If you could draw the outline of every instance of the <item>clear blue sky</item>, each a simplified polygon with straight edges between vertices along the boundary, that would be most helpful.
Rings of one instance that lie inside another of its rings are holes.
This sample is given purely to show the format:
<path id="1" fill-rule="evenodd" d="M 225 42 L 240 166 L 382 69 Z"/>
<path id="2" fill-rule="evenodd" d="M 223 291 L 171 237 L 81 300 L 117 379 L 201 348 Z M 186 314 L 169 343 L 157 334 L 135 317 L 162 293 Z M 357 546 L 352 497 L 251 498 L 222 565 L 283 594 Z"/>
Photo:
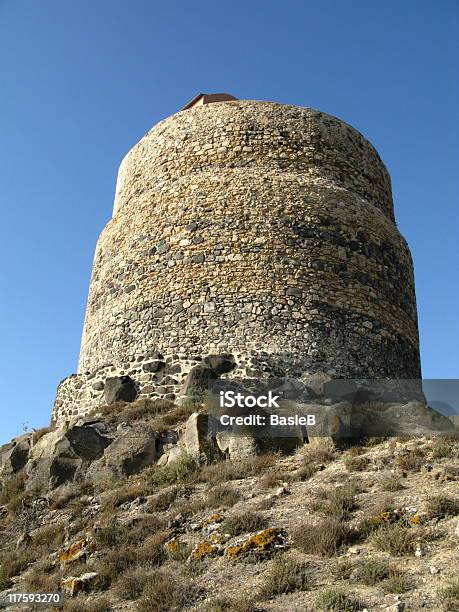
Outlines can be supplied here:
<path id="1" fill-rule="evenodd" d="M 458 378 L 458 213 L 459 3 L 455 0 L 330 0 L 201 2 L 137 0 L 0 0 L 0 152 L 1 250 L 0 443 L 21 432 L 22 422 L 34 427 L 47 425 L 58 381 L 75 372 L 94 248 L 99 233 L 110 217 L 118 164 L 126 152 L 152 125 L 179 109 L 198 92 L 227 91 L 240 98 L 271 100 L 318 108 L 356 126 L 376 147 L 391 173 L 398 225 L 409 242 L 414 257 L 424 378 Z"/>

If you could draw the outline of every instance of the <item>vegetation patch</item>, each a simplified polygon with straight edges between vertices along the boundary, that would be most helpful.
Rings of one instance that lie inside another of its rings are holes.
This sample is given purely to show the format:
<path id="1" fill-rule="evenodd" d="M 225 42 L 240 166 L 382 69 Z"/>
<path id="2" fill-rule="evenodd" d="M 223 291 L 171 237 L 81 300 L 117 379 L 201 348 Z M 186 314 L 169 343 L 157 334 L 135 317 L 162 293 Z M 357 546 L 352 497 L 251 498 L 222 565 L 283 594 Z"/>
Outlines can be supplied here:
<path id="1" fill-rule="evenodd" d="M 227 507 L 231 507 L 240 500 L 240 495 L 235 489 L 228 485 L 219 485 L 210 490 L 207 495 L 207 505 L 213 508 L 222 506 Z"/>
<path id="2" fill-rule="evenodd" d="M 222 531 L 231 535 L 236 536 L 244 533 L 262 530 L 267 527 L 267 521 L 260 513 L 250 510 L 246 510 L 242 512 L 234 514 L 225 520 L 222 525 Z"/>
<path id="3" fill-rule="evenodd" d="M 459 514 L 459 499 L 450 497 L 443 495 L 439 495 L 429 499 L 427 502 L 427 513 L 430 518 L 446 518 L 455 516 Z"/>
<path id="4" fill-rule="evenodd" d="M 449 583 L 449 584 L 438 591 L 438 595 L 442 602 L 445 609 L 452 612 L 459 610 L 459 578 L 456 578 Z"/>
<path id="5" fill-rule="evenodd" d="M 297 526 L 292 535 L 294 546 L 303 553 L 330 557 L 338 554 L 343 545 L 350 543 L 356 539 L 356 532 L 345 523 L 334 519 L 325 519 L 318 523 L 307 521 Z"/>
<path id="6" fill-rule="evenodd" d="M 357 612 L 363 607 L 360 601 L 350 596 L 345 592 L 335 588 L 329 588 L 320 593 L 317 599 L 318 610 L 338 612 Z"/>
<path id="7" fill-rule="evenodd" d="M 276 557 L 272 562 L 266 574 L 259 592 L 260 598 L 265 599 L 275 596 L 300 590 L 301 591 L 309 590 L 311 583 L 311 571 L 308 564 L 293 558 L 284 555 Z"/>

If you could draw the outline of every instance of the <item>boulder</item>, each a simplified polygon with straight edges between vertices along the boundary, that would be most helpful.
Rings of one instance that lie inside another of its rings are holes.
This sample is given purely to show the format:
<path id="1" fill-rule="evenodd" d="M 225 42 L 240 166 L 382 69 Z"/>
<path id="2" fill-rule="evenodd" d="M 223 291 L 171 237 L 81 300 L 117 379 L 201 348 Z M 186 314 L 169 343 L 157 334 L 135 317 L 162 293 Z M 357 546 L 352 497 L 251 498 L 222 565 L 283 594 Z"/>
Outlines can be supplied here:
<path id="1" fill-rule="evenodd" d="M 257 455 L 259 452 L 259 445 L 257 440 L 253 436 L 228 432 L 219 432 L 216 436 L 217 445 L 221 452 L 232 460 L 238 460 Z"/>
<path id="2" fill-rule="evenodd" d="M 143 364 L 142 368 L 144 372 L 155 373 L 161 370 L 165 367 L 165 362 L 162 360 L 156 359 L 154 360 Z"/>
<path id="3" fill-rule="evenodd" d="M 186 379 L 181 392 L 181 396 L 185 396 L 195 401 L 202 401 L 206 397 L 208 390 L 209 382 L 218 378 L 218 376 L 212 368 L 200 364 L 191 368 Z"/>
<path id="4" fill-rule="evenodd" d="M 186 424 L 184 432 L 181 439 L 182 444 L 189 455 L 197 459 L 213 460 L 222 456 L 215 439 L 209 436 L 209 427 L 211 416 L 207 414 L 194 412 L 189 418 Z"/>
<path id="5" fill-rule="evenodd" d="M 110 405 L 119 402 L 132 402 L 137 398 L 138 392 L 134 382 L 130 376 L 116 376 L 108 378 L 105 382 L 104 391 L 105 399 L 108 405 Z"/>
<path id="6" fill-rule="evenodd" d="M 32 434 L 25 434 L 12 440 L 12 442 L 2 447 L 0 467 L 0 478 L 9 478 L 23 469 L 27 462 L 30 453 L 32 442 Z"/>
<path id="7" fill-rule="evenodd" d="M 101 434 L 97 423 L 80 426 L 74 426 L 65 434 L 70 443 L 72 450 L 80 457 L 86 460 L 92 461 L 101 457 L 105 449 L 112 443 L 113 439 Z"/>
<path id="8" fill-rule="evenodd" d="M 113 441 L 113 437 L 109 436 L 105 429 L 105 424 L 97 421 L 83 420 L 81 425 L 71 426 L 68 430 L 63 426 L 42 436 L 32 449 L 26 467 L 28 477 L 26 486 L 27 490 L 42 492 L 54 489 L 63 484 L 74 479 L 79 471 L 81 472 L 89 463 L 102 456 L 104 451 Z"/>
<path id="9" fill-rule="evenodd" d="M 202 365 L 209 368 L 214 371 L 217 376 L 230 372 L 236 367 L 236 363 L 233 355 L 228 353 L 222 354 L 213 354 L 209 355 L 202 360 Z"/>
<path id="10" fill-rule="evenodd" d="M 98 572 L 88 572 L 76 577 L 70 577 L 62 579 L 60 584 L 62 591 L 71 597 L 74 597 L 80 592 L 89 590 L 91 584 L 98 576 Z"/>
<path id="11" fill-rule="evenodd" d="M 131 427 L 113 442 L 105 451 L 104 455 L 105 465 L 112 474 L 119 476 L 129 476 L 138 472 L 155 462 L 158 458 L 157 445 L 158 434 L 151 429 L 146 423 L 140 423 Z"/>

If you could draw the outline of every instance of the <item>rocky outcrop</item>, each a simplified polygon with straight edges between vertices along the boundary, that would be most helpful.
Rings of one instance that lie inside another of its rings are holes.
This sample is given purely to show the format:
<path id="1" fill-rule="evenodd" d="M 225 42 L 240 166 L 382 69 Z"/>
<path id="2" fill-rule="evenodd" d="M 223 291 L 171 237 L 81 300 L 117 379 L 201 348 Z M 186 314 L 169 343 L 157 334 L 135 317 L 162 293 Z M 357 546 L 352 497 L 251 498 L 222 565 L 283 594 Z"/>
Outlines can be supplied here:
<path id="1" fill-rule="evenodd" d="M 131 377 L 127 376 L 118 376 L 109 378 L 105 381 L 104 390 L 105 399 L 108 406 L 118 402 L 133 402 L 136 398 L 138 394 L 135 383 Z"/>
<path id="2" fill-rule="evenodd" d="M 139 423 L 129 428 L 116 439 L 104 453 L 104 460 L 106 468 L 115 476 L 129 476 L 139 472 L 147 466 L 152 464 L 157 460 L 158 456 L 157 442 L 159 435 L 155 432 L 146 424 Z"/>

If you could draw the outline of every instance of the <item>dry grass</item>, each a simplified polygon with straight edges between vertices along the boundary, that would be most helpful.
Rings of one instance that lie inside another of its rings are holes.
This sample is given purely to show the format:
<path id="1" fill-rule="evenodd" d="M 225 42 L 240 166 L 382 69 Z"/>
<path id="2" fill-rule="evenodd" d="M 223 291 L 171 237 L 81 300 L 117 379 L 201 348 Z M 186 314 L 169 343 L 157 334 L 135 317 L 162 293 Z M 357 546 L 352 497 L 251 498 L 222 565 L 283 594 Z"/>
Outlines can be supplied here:
<path id="1" fill-rule="evenodd" d="M 413 588 L 413 584 L 412 580 L 396 567 L 389 567 L 389 576 L 381 582 L 380 586 L 385 593 L 403 593 L 409 591 Z"/>
<path id="2" fill-rule="evenodd" d="M 286 474 L 279 470 L 271 470 L 264 474 L 261 478 L 257 484 L 257 489 L 263 490 L 267 490 L 272 488 L 277 487 L 286 480 Z"/>
<path id="3" fill-rule="evenodd" d="M 34 430 L 32 434 L 32 446 L 34 446 L 43 436 L 52 431 L 52 427 L 44 427 L 46 428 L 41 428 L 37 430 Z"/>
<path id="4" fill-rule="evenodd" d="M 91 495 L 93 492 L 93 485 L 87 481 L 82 483 L 69 483 L 60 487 L 52 494 L 50 502 L 51 509 L 59 509 L 66 508 L 72 500 L 76 500 L 83 495 Z"/>
<path id="5" fill-rule="evenodd" d="M 121 423 L 119 422 L 131 423 L 140 420 L 144 420 L 148 418 L 152 418 L 169 411 L 174 408 L 174 403 L 166 400 L 161 400 L 141 399 L 131 403 L 121 402 L 106 406 L 99 407 L 94 410 L 94 413 L 101 414 L 106 422 L 111 423 Z"/>
<path id="6" fill-rule="evenodd" d="M 267 599 L 279 595 L 289 593 L 300 590 L 301 591 L 309 590 L 311 583 L 311 571 L 308 565 L 302 561 L 283 555 L 275 558 L 266 573 L 258 594 L 261 599 Z"/>
<path id="7" fill-rule="evenodd" d="M 405 472 L 412 471 L 419 471 L 425 462 L 425 452 L 421 449 L 417 448 L 407 452 L 406 454 L 401 455 L 397 457 L 396 464 L 399 469 Z"/>
<path id="8" fill-rule="evenodd" d="M 347 524 L 335 519 L 325 519 L 316 524 L 312 522 L 306 521 L 299 525 L 293 530 L 292 537 L 294 547 L 304 553 L 329 557 L 338 554 L 343 545 L 350 543 L 355 539 L 356 534 Z"/>
<path id="9" fill-rule="evenodd" d="M 117 597 L 124 600 L 134 600 L 139 598 L 143 593 L 149 579 L 150 574 L 145 568 L 137 568 L 129 570 L 120 576 L 115 585 L 114 591 Z"/>
<path id="10" fill-rule="evenodd" d="M 354 483 L 347 483 L 347 484 L 328 490 L 322 492 L 322 498 L 315 501 L 312 505 L 312 509 L 320 512 L 327 516 L 332 517 L 338 520 L 347 520 L 354 509 L 356 508 L 355 495 L 358 489 Z"/>
<path id="11" fill-rule="evenodd" d="M 155 468 L 147 475 L 148 484 L 154 489 L 178 483 L 189 483 L 196 479 L 197 473 L 199 469 L 199 465 L 190 455 L 183 453 L 178 459 L 169 465 Z"/>
<path id="12" fill-rule="evenodd" d="M 267 520 L 259 513 L 249 509 L 232 515 L 224 521 L 221 528 L 224 533 L 227 533 L 233 536 L 239 535 L 245 533 L 262 530 L 267 527 Z"/>
<path id="13" fill-rule="evenodd" d="M 388 492 L 393 492 L 405 489 L 399 477 L 395 475 L 391 475 L 384 478 L 380 481 L 380 485 L 382 490 Z"/>
<path id="14" fill-rule="evenodd" d="M 98 528 L 95 532 L 94 537 L 97 547 L 102 548 L 108 548 L 121 547 L 125 545 L 133 545 L 142 543 L 147 537 L 161 530 L 164 526 L 164 518 L 154 514 L 148 514 L 140 517 L 135 523 L 128 525 L 124 525 L 113 519 L 103 526 Z"/>
<path id="15" fill-rule="evenodd" d="M 369 467 L 370 461 L 368 457 L 362 456 L 352 456 L 344 458 L 344 463 L 348 471 L 363 471 Z"/>
<path id="16" fill-rule="evenodd" d="M 374 547 L 380 551 L 387 552 L 395 556 L 401 556 L 410 555 L 414 553 L 416 547 L 416 543 L 426 534 L 418 528 L 415 529 L 396 524 L 390 524 L 382 526 L 371 535 L 370 540 Z"/>
<path id="17" fill-rule="evenodd" d="M 319 610 L 338 612 L 356 612 L 363 607 L 361 602 L 351 597 L 345 592 L 335 588 L 328 588 L 320 593 L 316 602 Z"/>
<path id="18" fill-rule="evenodd" d="M 302 466 L 296 471 L 293 477 L 296 480 L 305 481 L 312 477 L 319 469 L 319 467 L 313 463 L 309 463 Z"/>
<path id="19" fill-rule="evenodd" d="M 242 479 L 253 476 L 259 476 L 274 465 L 280 456 L 270 453 L 265 453 L 257 456 L 235 461 L 223 461 L 208 465 L 203 467 L 200 474 L 200 481 L 215 484 Z"/>
<path id="20" fill-rule="evenodd" d="M 336 457 L 333 446 L 329 442 L 323 441 L 325 442 L 317 442 L 310 444 L 305 445 L 301 452 L 307 462 L 328 463 L 335 459 Z"/>
<path id="21" fill-rule="evenodd" d="M 137 603 L 137 610 L 140 612 L 170 612 L 173 610 L 182 610 L 185 606 L 190 604 L 198 595 L 198 591 L 192 582 L 176 574 L 171 574 L 159 570 L 154 572 L 150 575 L 142 596 Z"/>
<path id="22" fill-rule="evenodd" d="M 453 450 L 453 446 L 451 445 L 447 439 L 441 438 L 436 438 L 431 450 L 431 455 L 432 459 L 440 459 L 450 457 L 454 454 Z"/>
<path id="23" fill-rule="evenodd" d="M 373 586 L 385 579 L 389 578 L 390 574 L 390 569 L 386 562 L 368 559 L 356 565 L 355 570 L 356 579 L 366 585 Z"/>
<path id="24" fill-rule="evenodd" d="M 168 488 L 160 491 L 153 496 L 148 502 L 146 508 L 147 512 L 162 512 L 168 510 L 171 505 L 172 505 L 179 495 L 181 491 L 181 488 L 177 486 L 172 486 Z"/>
<path id="25" fill-rule="evenodd" d="M 258 609 L 248 596 L 246 597 L 234 598 L 223 596 L 215 599 L 207 603 L 203 606 L 199 608 L 201 612 L 254 612 Z"/>
<path id="26" fill-rule="evenodd" d="M 63 607 L 63 612 L 109 612 L 113 609 L 109 599 L 105 597 L 99 597 L 96 599 L 92 599 L 88 600 L 88 597 L 80 597 L 74 600 L 70 599 L 66 600 Z"/>
<path id="27" fill-rule="evenodd" d="M 49 549 L 53 549 L 54 550 L 62 545 L 65 538 L 65 525 L 63 523 L 46 525 L 42 527 L 33 534 L 33 546 L 45 546 Z"/>
<path id="28" fill-rule="evenodd" d="M 459 610 L 459 578 L 454 578 L 449 584 L 442 588 L 438 591 L 438 595 L 441 600 L 445 610 L 453 612 Z"/>
<path id="29" fill-rule="evenodd" d="M 450 497 L 443 495 L 439 495 L 428 499 L 426 508 L 429 518 L 446 518 L 455 516 L 459 514 L 459 499 Z"/>
<path id="30" fill-rule="evenodd" d="M 13 583 L 10 579 L 19 574 L 27 568 L 29 564 L 33 562 L 35 559 L 34 551 L 28 548 L 11 551 L 5 551 L 0 554 L 0 591 L 9 588 Z"/>
<path id="31" fill-rule="evenodd" d="M 212 508 L 216 508 L 222 506 L 227 507 L 231 507 L 240 500 L 240 495 L 235 489 L 228 485 L 219 485 L 210 490 L 207 495 L 207 506 Z"/>

